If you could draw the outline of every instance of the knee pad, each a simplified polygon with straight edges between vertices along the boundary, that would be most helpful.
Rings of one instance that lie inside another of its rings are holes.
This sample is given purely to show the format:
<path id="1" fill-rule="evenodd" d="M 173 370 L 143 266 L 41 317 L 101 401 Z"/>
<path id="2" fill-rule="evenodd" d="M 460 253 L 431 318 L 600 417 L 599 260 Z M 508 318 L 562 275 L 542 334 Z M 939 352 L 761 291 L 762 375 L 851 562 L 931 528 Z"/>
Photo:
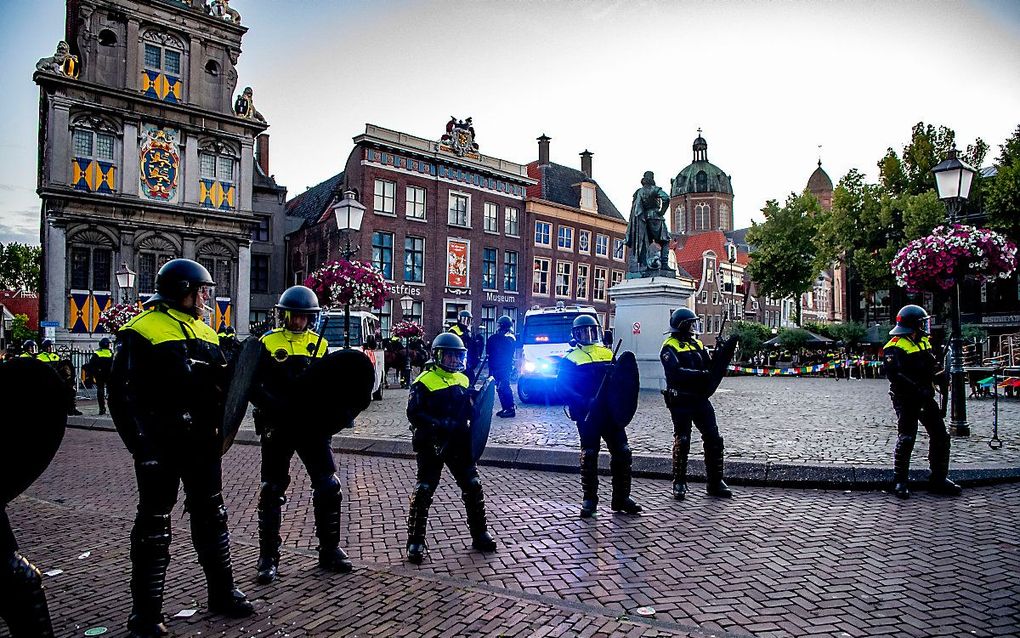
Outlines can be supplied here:
<path id="1" fill-rule="evenodd" d="M 185 505 L 185 510 L 189 512 L 193 520 L 221 522 L 225 523 L 227 520 L 227 511 L 223 499 L 222 492 L 211 495 L 207 495 L 199 498 L 186 498 Z"/>
<path id="2" fill-rule="evenodd" d="M 131 533 L 132 539 L 147 545 L 164 545 L 169 546 L 171 539 L 171 520 L 169 514 L 161 515 L 150 514 L 146 515 L 140 513 L 136 516 L 134 526 Z"/>
<path id="3" fill-rule="evenodd" d="M 897 439 L 897 447 L 902 446 L 913 447 L 916 438 L 914 435 L 900 434 Z"/>
<path id="4" fill-rule="evenodd" d="M 334 472 L 326 477 L 318 480 L 312 484 L 313 492 L 313 498 L 324 498 L 334 496 L 342 499 L 342 488 L 338 477 Z"/>
<path id="5" fill-rule="evenodd" d="M 416 503 L 427 506 L 431 504 L 432 496 L 435 486 L 428 483 L 417 482 L 411 496 L 412 505 Z"/>
<path id="6" fill-rule="evenodd" d="M 479 476 L 475 475 L 466 482 L 464 492 L 467 493 L 476 493 L 482 491 L 482 483 Z"/>
<path id="7" fill-rule="evenodd" d="M 287 486 L 285 482 L 284 484 L 268 481 L 262 482 L 259 497 L 259 507 L 280 507 L 286 502 L 285 493 Z"/>
<path id="8" fill-rule="evenodd" d="M 26 558 L 18 552 L 14 552 L 13 556 L 10 559 L 9 565 L 11 569 L 11 575 L 12 583 L 19 589 L 23 591 L 27 590 L 36 591 L 42 588 L 42 577 L 40 571 Z"/>

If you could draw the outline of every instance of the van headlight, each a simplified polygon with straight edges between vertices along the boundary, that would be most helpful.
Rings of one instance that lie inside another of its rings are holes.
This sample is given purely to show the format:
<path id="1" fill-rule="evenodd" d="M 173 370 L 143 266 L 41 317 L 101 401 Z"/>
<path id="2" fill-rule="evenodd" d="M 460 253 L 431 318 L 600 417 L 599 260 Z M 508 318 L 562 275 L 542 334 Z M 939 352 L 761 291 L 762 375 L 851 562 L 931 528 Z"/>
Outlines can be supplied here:
<path id="1" fill-rule="evenodd" d="M 523 365 L 524 372 L 534 372 L 537 370 L 537 366 L 535 362 L 530 360 L 526 360 Z"/>

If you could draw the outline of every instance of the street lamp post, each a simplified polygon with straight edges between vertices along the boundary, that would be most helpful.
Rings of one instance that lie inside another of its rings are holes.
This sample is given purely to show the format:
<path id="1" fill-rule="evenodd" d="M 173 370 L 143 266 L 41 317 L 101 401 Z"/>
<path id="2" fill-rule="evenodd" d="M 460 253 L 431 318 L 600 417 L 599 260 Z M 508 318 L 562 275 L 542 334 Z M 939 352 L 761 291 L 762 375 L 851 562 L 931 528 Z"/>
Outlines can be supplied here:
<path id="1" fill-rule="evenodd" d="M 350 261 L 351 257 L 361 249 L 357 246 L 352 246 L 350 237 L 351 233 L 359 231 L 366 208 L 358 202 L 354 190 L 347 189 L 341 200 L 333 204 L 330 209 L 334 214 L 338 230 L 343 234 L 344 244 L 340 247 L 340 251 L 346 261 Z M 350 349 L 350 302 L 348 301 L 345 305 L 344 349 Z"/>
<path id="2" fill-rule="evenodd" d="M 126 263 L 122 263 L 121 267 L 115 274 L 118 285 L 121 295 L 121 303 L 126 303 L 129 295 L 129 291 L 134 288 L 136 273 L 129 268 Z"/>
<path id="3" fill-rule="evenodd" d="M 960 296 L 960 277 L 956 276 L 950 296 L 950 309 L 952 332 L 950 343 L 951 359 L 950 367 L 951 381 L 951 432 L 959 436 L 969 436 L 970 430 L 966 412 L 965 379 L 965 371 L 963 365 Z M 976 172 L 974 168 L 958 159 L 958 153 L 955 148 L 948 152 L 947 158 L 933 169 L 939 196 L 946 208 L 949 225 L 955 224 L 959 221 L 962 208 L 968 198 L 973 179 Z"/>
<path id="4" fill-rule="evenodd" d="M 411 369 L 410 360 L 411 356 L 410 347 L 410 338 L 406 334 L 403 338 L 404 352 L 404 368 L 403 372 L 406 387 L 410 387 L 410 379 Z M 407 321 L 413 307 L 413 298 L 406 295 L 400 299 L 400 305 L 402 313 L 402 320 Z"/>
<path id="5" fill-rule="evenodd" d="M 731 237 L 725 246 L 729 265 L 730 290 L 729 291 L 730 295 L 727 301 L 727 319 L 732 318 L 731 310 L 735 303 L 733 299 L 735 295 L 734 266 L 737 256 L 737 251 L 736 246 Z"/>

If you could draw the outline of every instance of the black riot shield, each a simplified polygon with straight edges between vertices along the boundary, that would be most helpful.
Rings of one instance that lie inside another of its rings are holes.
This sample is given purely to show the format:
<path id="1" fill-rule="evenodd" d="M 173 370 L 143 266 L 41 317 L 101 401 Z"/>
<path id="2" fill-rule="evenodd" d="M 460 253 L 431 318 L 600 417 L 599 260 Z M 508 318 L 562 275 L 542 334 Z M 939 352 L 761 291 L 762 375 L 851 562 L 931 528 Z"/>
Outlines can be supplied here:
<path id="1" fill-rule="evenodd" d="M 624 428 L 633 418 L 636 412 L 640 388 L 640 377 L 635 355 L 629 351 L 624 351 L 618 356 L 603 385 L 600 392 L 593 405 L 593 410 L 599 410 L 608 415 L 617 427 Z"/>
<path id="2" fill-rule="evenodd" d="M 221 427 L 221 433 L 223 441 L 223 454 L 229 449 L 247 412 L 249 400 L 262 353 L 263 345 L 256 337 L 249 337 L 241 345 L 231 364 L 231 378 L 225 400 L 223 421 Z"/>
<path id="3" fill-rule="evenodd" d="M 64 398 L 67 393 L 67 384 L 50 365 L 28 358 L 18 358 L 0 365 L 0 385 L 5 395 L 26 406 L 31 406 L 29 421 L 19 423 L 7 422 L 2 432 L 3 444 L 0 454 L 0 503 L 5 505 L 19 495 L 39 477 L 51 462 L 64 436 L 67 418 L 67 406 Z"/>
<path id="4" fill-rule="evenodd" d="M 353 426 L 353 419 L 371 404 L 375 380 L 375 369 L 370 359 L 361 351 L 352 349 L 348 350 L 341 349 L 314 360 L 301 377 L 300 385 L 305 393 L 303 400 L 298 402 L 295 408 L 303 422 L 308 425 L 310 433 L 332 436 L 341 430 Z"/>
<path id="5" fill-rule="evenodd" d="M 712 396 L 720 384 L 722 379 L 726 374 L 728 368 L 733 358 L 739 340 L 737 336 L 733 335 L 724 340 L 715 350 L 712 355 L 710 370 L 709 380 L 706 386 L 706 396 Z"/>
<path id="6" fill-rule="evenodd" d="M 486 446 L 491 428 L 492 413 L 495 400 L 495 380 L 490 376 L 483 382 L 475 398 L 470 426 L 470 431 L 472 458 L 476 461 L 480 458 Z"/>

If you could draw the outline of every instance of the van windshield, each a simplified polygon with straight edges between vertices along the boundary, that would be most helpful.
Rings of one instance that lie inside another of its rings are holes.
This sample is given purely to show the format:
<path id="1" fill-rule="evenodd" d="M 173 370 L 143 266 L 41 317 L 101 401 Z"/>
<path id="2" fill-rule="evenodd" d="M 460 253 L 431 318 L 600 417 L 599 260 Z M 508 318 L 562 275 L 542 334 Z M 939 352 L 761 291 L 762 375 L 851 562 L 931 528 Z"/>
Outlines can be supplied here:
<path id="1" fill-rule="evenodd" d="M 342 347 L 344 343 L 344 316 L 331 316 L 324 330 L 319 331 L 331 347 Z M 351 329 L 350 344 L 353 348 L 362 346 L 361 329 L 361 320 L 352 316 L 351 321 Z"/>
<path id="2" fill-rule="evenodd" d="M 567 343 L 571 338 L 572 321 L 580 315 L 574 314 L 550 314 L 548 315 L 534 315 L 526 318 L 523 337 L 523 344 Z"/>

